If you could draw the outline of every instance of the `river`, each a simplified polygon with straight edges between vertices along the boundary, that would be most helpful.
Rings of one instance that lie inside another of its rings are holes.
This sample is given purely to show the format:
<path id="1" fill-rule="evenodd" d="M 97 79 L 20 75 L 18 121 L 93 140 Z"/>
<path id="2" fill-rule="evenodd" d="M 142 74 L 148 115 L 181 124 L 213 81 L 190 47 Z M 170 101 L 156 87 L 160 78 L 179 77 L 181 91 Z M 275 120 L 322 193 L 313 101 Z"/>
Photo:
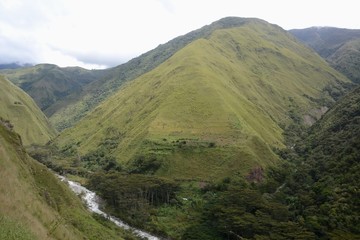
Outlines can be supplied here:
<path id="1" fill-rule="evenodd" d="M 120 227 L 127 230 L 131 230 L 134 234 L 140 237 L 149 239 L 150 240 L 159 240 L 161 239 L 148 233 L 130 226 L 119 219 L 115 217 L 109 215 L 99 209 L 99 205 L 100 199 L 95 193 L 82 186 L 78 183 L 73 181 L 71 181 L 62 176 L 58 175 L 57 175 L 63 182 L 67 182 L 70 189 L 78 195 L 81 195 L 82 198 L 86 204 L 86 205 L 90 211 L 101 215 L 105 217 Z"/>

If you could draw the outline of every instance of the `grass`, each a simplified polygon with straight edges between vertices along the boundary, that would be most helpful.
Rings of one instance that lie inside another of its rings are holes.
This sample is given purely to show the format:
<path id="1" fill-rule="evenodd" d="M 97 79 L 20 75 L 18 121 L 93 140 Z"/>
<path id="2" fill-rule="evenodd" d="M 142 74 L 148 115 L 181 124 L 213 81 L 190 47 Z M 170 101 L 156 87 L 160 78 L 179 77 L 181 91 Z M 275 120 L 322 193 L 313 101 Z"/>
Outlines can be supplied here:
<path id="1" fill-rule="evenodd" d="M 10 120 L 11 124 L 14 125 L 14 130 L 20 134 L 24 145 L 37 144 L 45 144 L 55 136 L 56 132 L 50 124 L 45 116 L 30 97 L 22 90 L 0 75 L 0 116 L 5 119 Z"/>
<path id="2" fill-rule="evenodd" d="M 32 240 L 37 239 L 31 231 L 27 228 L 21 224 L 7 217 L 3 216 L 0 215 L 0 230 L 1 228 L 0 235 L 0 239 L 13 240 Z"/>
<path id="3" fill-rule="evenodd" d="M 116 227 L 113 223 L 107 222 L 97 217 L 93 217 L 87 210 L 78 196 L 75 195 L 66 185 L 58 179 L 44 166 L 30 158 L 26 153 L 20 142 L 19 136 L 15 133 L 8 130 L 0 124 L 0 222 L 0 226 L 5 228 L 0 231 L 0 236 L 6 236 L 10 238 L 0 238 L 3 239 L 12 239 L 11 236 L 19 237 L 19 239 L 120 239 L 135 239 L 132 235 Z"/>
<path id="4" fill-rule="evenodd" d="M 51 116 L 50 120 L 59 131 L 60 131 L 73 125 L 85 116 L 108 97 L 112 95 L 126 82 L 134 79 L 152 70 L 157 67 L 181 49 L 195 40 L 208 37 L 215 29 L 220 29 L 244 25 L 247 21 L 255 21 L 264 22 L 258 19 L 251 19 L 227 17 L 184 35 L 176 38 L 164 44 L 159 45 L 158 47 L 114 68 L 107 70 L 105 76 L 87 85 L 80 94 L 76 93 L 68 96 L 62 101 L 55 104 L 55 106 L 62 105 L 55 114 Z"/>
<path id="5" fill-rule="evenodd" d="M 155 69 L 126 84 L 115 94 L 102 103 L 74 127 L 63 132 L 55 141 L 60 147 L 73 143 L 78 143 L 78 153 L 83 154 L 98 148 L 107 136 L 109 128 L 114 128 L 121 136 L 115 149 L 111 152 L 123 164 L 130 162 L 138 155 L 155 154 L 163 163 L 157 174 L 174 177 L 191 177 L 207 178 L 237 171 L 245 172 L 255 166 L 265 166 L 276 163 L 277 158 L 271 151 L 271 147 L 284 148 L 282 129 L 293 121 L 288 112 L 295 107 L 300 117 L 325 104 L 331 104 L 334 100 L 323 89 L 330 84 L 341 89 L 341 83 L 350 82 L 345 77 L 334 70 L 322 59 L 307 48 L 297 42 L 294 38 L 281 28 L 260 21 L 251 21 L 239 27 L 215 30 L 205 38 L 196 40 L 184 47 Z M 199 144 L 213 141 L 215 148 L 202 147 L 181 149 L 168 143 L 181 139 L 188 139 Z M 167 138 L 167 144 L 163 144 L 166 150 L 149 148 L 148 142 L 160 142 Z"/>

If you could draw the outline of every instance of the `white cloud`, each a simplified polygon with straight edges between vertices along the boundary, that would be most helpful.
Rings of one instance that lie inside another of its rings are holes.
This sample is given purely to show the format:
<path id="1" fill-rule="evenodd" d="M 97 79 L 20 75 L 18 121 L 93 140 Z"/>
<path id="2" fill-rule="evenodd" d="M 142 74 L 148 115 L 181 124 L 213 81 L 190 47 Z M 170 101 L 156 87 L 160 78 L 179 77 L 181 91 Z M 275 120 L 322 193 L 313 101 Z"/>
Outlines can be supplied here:
<path id="1" fill-rule="evenodd" d="M 350 28 L 359 28 L 360 20 L 353 2 L 349 0 L 343 0 L 341 3 L 321 0 L 315 1 L 259 0 L 247 1 L 231 0 L 197 1 L 182 0 L 74 0 L 0 0 L 0 62 L 4 62 L 16 60 L 22 62 L 30 61 L 35 63 L 44 62 L 54 63 L 61 66 L 78 65 L 87 67 L 112 66 L 117 65 L 176 37 L 226 16 L 255 17 L 277 24 L 286 29 L 316 26 L 330 26 Z"/>

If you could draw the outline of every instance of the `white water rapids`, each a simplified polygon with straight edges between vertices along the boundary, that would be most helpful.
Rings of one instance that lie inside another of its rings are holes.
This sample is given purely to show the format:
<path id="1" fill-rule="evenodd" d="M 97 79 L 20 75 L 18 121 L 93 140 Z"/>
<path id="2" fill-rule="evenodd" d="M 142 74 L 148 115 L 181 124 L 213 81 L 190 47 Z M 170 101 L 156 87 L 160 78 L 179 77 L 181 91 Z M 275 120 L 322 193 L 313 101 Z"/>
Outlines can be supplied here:
<path id="1" fill-rule="evenodd" d="M 120 227 L 127 230 L 131 230 L 133 233 L 140 237 L 149 239 L 150 240 L 159 240 L 161 239 L 148 233 L 132 227 L 125 223 L 119 219 L 112 216 L 110 216 L 101 210 L 99 208 L 99 198 L 95 193 L 80 185 L 79 183 L 71 181 L 62 176 L 58 175 L 57 175 L 61 180 L 62 181 L 67 182 L 71 190 L 77 194 L 77 195 L 81 195 L 82 199 L 85 201 L 86 205 L 90 211 L 101 215 L 105 217 Z"/>

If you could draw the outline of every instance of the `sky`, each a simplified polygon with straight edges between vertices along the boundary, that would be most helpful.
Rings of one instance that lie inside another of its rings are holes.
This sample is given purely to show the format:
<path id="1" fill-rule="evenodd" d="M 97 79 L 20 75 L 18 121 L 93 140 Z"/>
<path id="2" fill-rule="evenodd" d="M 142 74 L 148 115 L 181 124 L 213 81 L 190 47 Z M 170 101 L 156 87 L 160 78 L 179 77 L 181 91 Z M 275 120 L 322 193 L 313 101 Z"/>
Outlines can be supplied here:
<path id="1" fill-rule="evenodd" d="M 334 1 L 330 0 L 197 0 L 0 0 L 0 64 L 13 62 L 38 64 L 39 63 L 52 63 L 62 67 L 69 66 L 79 66 L 89 69 L 113 67 L 125 62 L 162 44 L 178 36 L 182 35 L 227 16 L 248 17 L 256 17 L 278 25 L 286 30 L 304 28 L 315 26 L 327 26 L 356 29 L 360 29 L 360 16 L 355 0 Z"/>

